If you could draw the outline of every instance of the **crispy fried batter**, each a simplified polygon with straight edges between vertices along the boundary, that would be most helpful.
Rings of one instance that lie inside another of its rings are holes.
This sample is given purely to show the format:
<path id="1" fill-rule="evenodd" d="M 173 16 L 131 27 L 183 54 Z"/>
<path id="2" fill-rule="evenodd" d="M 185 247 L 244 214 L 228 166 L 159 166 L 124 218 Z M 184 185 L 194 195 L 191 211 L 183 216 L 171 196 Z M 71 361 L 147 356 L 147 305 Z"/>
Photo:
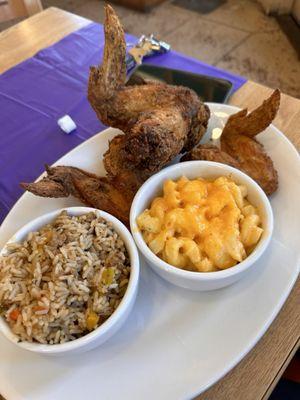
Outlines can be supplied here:
<path id="1" fill-rule="evenodd" d="M 199 145 L 183 156 L 180 161 L 182 162 L 184 161 L 201 160 L 212 161 L 226 164 L 236 168 L 241 169 L 239 162 L 224 151 L 222 151 L 216 146 L 212 144 L 202 144 L 204 145 Z"/>
<path id="2" fill-rule="evenodd" d="M 247 109 L 242 110 L 237 113 L 230 116 L 223 130 L 222 135 L 222 139 L 229 135 L 243 135 L 247 136 L 251 138 L 255 136 L 259 133 L 266 129 L 271 123 L 275 117 L 278 111 L 280 103 L 280 91 L 276 89 L 269 98 L 264 101 L 261 106 L 252 111 L 251 113 L 247 114 Z"/>
<path id="3" fill-rule="evenodd" d="M 202 103 L 196 93 L 189 88 L 169 85 L 157 82 L 148 82 L 144 84 L 140 81 L 138 85 L 125 86 L 125 41 L 122 27 L 114 11 L 110 6 L 106 6 L 105 35 L 105 46 L 103 64 L 99 67 L 91 67 L 88 90 L 88 98 L 99 119 L 106 124 L 123 130 L 127 139 L 123 139 L 122 154 L 114 152 L 120 144 L 120 139 L 113 139 L 105 156 L 105 165 L 112 166 L 117 164 L 119 168 L 110 168 L 108 172 L 115 175 L 120 172 L 120 168 L 129 169 L 135 168 L 136 174 L 140 173 L 144 176 L 146 170 L 149 176 L 159 170 L 183 150 L 187 151 L 199 142 L 206 129 L 209 117 L 209 108 Z"/>
<path id="4" fill-rule="evenodd" d="M 105 44 L 103 64 L 98 68 L 92 66 L 89 79 L 88 98 L 100 120 L 105 123 L 123 130 L 126 134 L 117 136 L 109 143 L 109 149 L 104 156 L 104 164 L 108 177 L 100 177 L 77 168 L 61 166 L 51 168 L 47 167 L 47 176 L 35 183 L 21 183 L 22 187 L 36 195 L 44 197 L 65 197 L 73 195 L 85 204 L 111 213 L 128 225 L 130 208 L 134 195 L 145 179 L 160 169 L 181 151 L 188 151 L 181 161 L 199 159 L 222 162 L 241 169 L 254 178 L 269 195 L 276 190 L 278 184 L 277 173 L 270 158 L 266 155 L 261 145 L 253 137 L 267 127 L 275 116 L 279 106 L 280 94 L 278 90 L 258 108 L 247 116 L 247 110 L 243 110 L 229 118 L 221 138 L 221 150 L 212 145 L 202 145 L 191 150 L 198 142 L 205 132 L 209 117 L 209 110 L 190 89 L 157 83 L 153 83 L 125 86 L 125 45 L 123 29 L 111 6 L 106 6 L 105 37 Z"/>
<path id="5" fill-rule="evenodd" d="M 269 98 L 264 101 L 260 106 L 247 115 L 242 111 L 230 117 L 227 122 L 221 136 L 221 150 L 224 151 L 239 162 L 241 168 L 259 184 L 268 195 L 272 194 L 278 187 L 278 175 L 271 159 L 265 152 L 263 147 L 254 137 L 268 127 L 276 116 L 280 103 L 280 92 L 277 88 Z"/>
<path id="6" fill-rule="evenodd" d="M 279 90 L 275 90 L 271 96 L 259 107 L 247 115 L 247 110 L 242 110 L 230 116 L 225 126 L 221 136 L 221 150 L 213 145 L 200 145 L 195 148 L 184 156 L 180 161 L 195 160 L 206 160 L 219 162 L 230 165 L 239 169 L 251 176 L 263 189 L 265 193 L 269 195 L 276 191 L 278 186 L 278 176 L 271 159 L 265 152 L 263 146 L 254 137 L 268 126 L 275 117 L 279 107 L 280 101 L 280 94 Z"/>
<path id="7" fill-rule="evenodd" d="M 278 189 L 278 176 L 271 159 L 265 152 L 262 144 L 255 140 L 243 135 L 230 135 L 220 142 L 222 151 L 235 158 L 239 164 L 238 168 L 242 170 L 254 179 L 263 189 L 267 195 L 270 195 Z"/>
<path id="8" fill-rule="evenodd" d="M 122 130 L 126 134 L 117 136 L 109 143 L 109 149 L 104 156 L 104 165 L 107 172 L 107 177 L 99 177 L 76 168 L 63 166 L 48 169 L 48 176 L 36 183 L 26 184 L 21 184 L 23 188 L 37 195 L 45 197 L 65 197 L 71 195 L 76 197 L 86 204 L 110 212 L 128 224 L 130 206 L 134 195 L 143 182 L 151 175 L 160 169 L 180 152 L 184 148 L 188 150 L 198 142 L 204 133 L 209 119 L 209 108 L 201 102 L 195 92 L 187 88 L 172 86 L 155 82 L 144 82 L 140 81 L 135 85 L 125 85 L 126 73 L 126 66 L 125 62 L 126 48 L 123 29 L 112 7 L 105 6 L 106 16 L 104 28 L 105 32 L 105 45 L 102 65 L 98 67 L 91 67 L 88 88 L 88 98 L 97 115 L 102 122 Z"/>
<path id="9" fill-rule="evenodd" d="M 121 188 L 119 182 L 115 182 L 105 177 L 99 177 L 95 175 L 74 167 L 58 166 L 56 167 L 47 167 L 47 176 L 38 182 L 32 183 L 21 183 L 22 188 L 38 196 L 45 197 L 50 197 L 54 198 L 67 197 L 71 195 L 77 198 L 83 203 L 94 208 L 101 209 L 114 215 L 121 220 L 127 225 L 129 225 L 129 212 L 134 193 L 132 190 L 127 190 L 124 184 Z"/>

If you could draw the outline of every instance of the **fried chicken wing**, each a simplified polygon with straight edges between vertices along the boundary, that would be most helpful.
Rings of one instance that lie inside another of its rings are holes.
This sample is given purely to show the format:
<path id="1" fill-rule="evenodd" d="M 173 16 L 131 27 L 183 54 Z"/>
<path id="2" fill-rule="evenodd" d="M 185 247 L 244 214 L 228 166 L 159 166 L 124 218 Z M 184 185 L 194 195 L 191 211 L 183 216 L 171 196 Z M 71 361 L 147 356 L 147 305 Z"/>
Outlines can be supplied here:
<path id="1" fill-rule="evenodd" d="M 125 58 L 126 46 L 122 27 L 113 9 L 107 5 L 106 9 L 105 32 L 105 45 L 103 61 L 101 67 L 91 67 L 88 88 L 88 98 L 99 119 L 106 124 L 121 129 L 125 134 L 120 161 L 116 161 L 119 155 L 114 152 L 120 145 L 120 138 L 113 139 L 105 156 L 105 165 L 117 164 L 127 169 L 139 169 L 144 176 L 146 170 L 149 176 L 160 169 L 180 152 L 189 150 L 198 143 L 205 131 L 209 117 L 209 108 L 202 103 L 194 91 L 185 87 L 175 86 L 154 82 L 141 83 L 136 85 L 125 85 L 126 73 Z M 111 167 L 107 173 L 114 175 L 120 172 Z"/>
<path id="2" fill-rule="evenodd" d="M 38 196 L 45 197 L 56 198 L 67 197 L 71 195 L 75 197 L 88 206 L 106 211 L 114 215 L 121 220 L 127 225 L 129 225 L 129 210 L 135 192 L 129 189 L 124 185 L 121 187 L 119 182 L 115 182 L 105 177 L 100 177 L 75 167 L 58 166 L 56 167 L 46 167 L 47 172 L 47 176 L 43 178 L 39 181 L 34 183 L 21 183 L 22 188 Z"/>
<path id="3" fill-rule="evenodd" d="M 278 176 L 271 159 L 266 153 L 262 144 L 255 140 L 243 135 L 230 135 L 221 141 L 221 149 L 229 155 L 234 156 L 239 165 L 239 168 L 253 178 L 263 189 L 267 195 L 270 195 L 277 190 L 278 184 Z"/>
<path id="4" fill-rule="evenodd" d="M 223 130 L 220 141 L 222 145 L 220 149 L 213 145 L 199 145 L 182 157 L 181 161 L 192 160 L 206 160 L 219 162 L 227 164 L 237 168 L 241 170 L 250 176 L 262 187 L 266 194 L 270 195 L 277 190 L 278 184 L 278 176 L 271 159 L 266 153 L 263 146 L 255 138 L 256 135 L 266 129 L 275 117 L 280 104 L 280 94 L 279 90 L 275 90 L 271 96 L 266 100 L 259 107 L 248 114 L 246 109 L 230 116 Z"/>
<path id="5" fill-rule="evenodd" d="M 267 99 L 257 108 L 248 114 L 241 112 L 233 115 L 228 119 L 221 136 L 221 150 L 233 157 L 239 162 L 240 168 L 250 176 L 262 187 L 265 192 L 269 195 L 276 191 L 278 186 L 278 175 L 271 159 L 266 153 L 263 146 L 254 137 L 267 128 L 271 123 L 275 117 L 279 108 L 280 102 L 280 92 L 278 89 L 273 92 L 271 96 Z"/>

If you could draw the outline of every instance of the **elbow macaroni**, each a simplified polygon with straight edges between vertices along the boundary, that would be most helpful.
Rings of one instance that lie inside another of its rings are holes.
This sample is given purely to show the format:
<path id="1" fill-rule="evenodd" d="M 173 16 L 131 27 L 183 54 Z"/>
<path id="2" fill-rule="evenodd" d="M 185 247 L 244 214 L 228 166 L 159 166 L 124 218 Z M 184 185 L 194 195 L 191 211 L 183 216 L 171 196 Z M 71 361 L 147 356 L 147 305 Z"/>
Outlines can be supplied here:
<path id="1" fill-rule="evenodd" d="M 137 219 L 137 223 L 149 248 L 157 255 L 168 263 L 176 267 L 193 271 L 206 272 L 229 268 L 246 258 L 260 239 L 263 231 L 260 217 L 255 207 L 247 201 L 247 188 L 242 185 L 238 185 L 228 177 L 220 177 L 211 182 L 200 178 L 192 180 L 182 177 L 177 182 L 170 180 L 165 181 L 163 188 L 163 196 L 154 199 L 149 209 L 145 210 Z"/>

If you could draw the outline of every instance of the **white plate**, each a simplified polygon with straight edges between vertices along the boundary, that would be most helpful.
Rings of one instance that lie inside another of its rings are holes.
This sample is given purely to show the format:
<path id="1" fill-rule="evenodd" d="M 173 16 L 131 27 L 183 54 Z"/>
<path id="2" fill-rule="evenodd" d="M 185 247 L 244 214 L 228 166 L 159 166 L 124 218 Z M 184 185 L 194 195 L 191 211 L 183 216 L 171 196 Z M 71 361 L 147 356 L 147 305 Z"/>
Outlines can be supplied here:
<path id="1" fill-rule="evenodd" d="M 150 268 L 142 264 L 141 281 L 138 297 L 132 313 L 122 329 L 103 346 L 82 355 L 48 358 L 22 350 L 10 343 L 0 335 L 0 393 L 8 399 L 48 400 L 83 399 L 98 399 L 159 400 L 192 398 L 216 382 L 244 357 L 266 331 L 285 301 L 298 275 L 299 269 L 299 232 L 300 160 L 298 154 L 289 141 L 272 125 L 259 138 L 274 161 L 279 174 L 280 188 L 271 200 L 275 219 L 274 237 L 267 251 L 246 278 L 228 288 L 206 293 L 192 292 L 173 286 L 155 275 Z M 80 205 L 75 199 L 42 199 L 27 193 L 17 202 L 0 228 L 0 248 L 15 231 L 30 220 L 42 214 L 61 207 Z M 59 160 L 59 164 L 72 165 L 100 174 L 104 173 L 101 157 L 107 148 L 108 142 L 118 131 L 109 129 L 87 141 Z M 225 105 L 210 104 L 211 110 L 218 113 L 211 118 L 209 130 L 224 123 L 223 113 L 234 113 L 237 108 Z"/>

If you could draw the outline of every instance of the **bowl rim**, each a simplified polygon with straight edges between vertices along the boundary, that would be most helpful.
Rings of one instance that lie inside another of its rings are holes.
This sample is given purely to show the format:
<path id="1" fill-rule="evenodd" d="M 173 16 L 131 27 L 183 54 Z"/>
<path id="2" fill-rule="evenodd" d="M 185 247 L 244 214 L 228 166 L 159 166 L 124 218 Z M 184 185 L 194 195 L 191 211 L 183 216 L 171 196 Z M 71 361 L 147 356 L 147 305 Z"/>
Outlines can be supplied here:
<path id="1" fill-rule="evenodd" d="M 139 254 L 136 245 L 130 232 L 122 222 L 112 215 L 104 211 L 89 207 L 79 206 L 73 207 L 64 207 L 42 215 L 30 221 L 19 229 L 5 244 L 0 251 L 0 256 L 5 252 L 7 245 L 11 243 L 17 242 L 16 237 L 20 235 L 24 238 L 32 231 L 34 231 L 33 226 L 37 226 L 41 221 L 45 220 L 39 229 L 48 223 L 60 213 L 65 210 L 72 215 L 81 215 L 90 212 L 94 212 L 99 216 L 103 217 L 106 221 L 111 222 L 118 233 L 125 242 L 125 246 L 129 254 L 131 269 L 128 285 L 125 293 L 117 308 L 104 323 L 92 331 L 77 339 L 60 344 L 43 344 L 34 342 L 22 341 L 12 331 L 4 318 L 0 315 L 0 332 L 11 342 L 24 349 L 39 353 L 50 354 L 58 354 L 84 347 L 95 340 L 106 335 L 111 330 L 124 314 L 130 304 L 132 298 L 135 294 L 139 279 L 140 266 L 139 261 Z"/>
<path id="2" fill-rule="evenodd" d="M 221 278 L 229 278 L 246 270 L 255 262 L 259 259 L 266 249 L 271 239 L 274 226 L 273 212 L 268 198 L 260 186 L 249 176 L 243 172 L 231 166 L 217 162 L 201 160 L 195 160 L 191 161 L 187 161 L 175 164 L 165 168 L 156 174 L 152 176 L 140 187 L 133 200 L 130 212 L 130 225 L 132 234 L 139 250 L 149 262 L 153 264 L 159 269 L 174 276 L 185 279 L 199 282 L 208 281 L 213 281 Z M 179 180 L 180 174 L 188 176 L 188 169 L 192 166 L 199 165 L 199 167 L 206 166 L 213 168 L 223 168 L 224 174 L 228 174 L 232 173 L 239 176 L 246 181 L 248 185 L 255 189 L 255 190 L 262 200 L 262 202 L 266 216 L 266 220 L 267 230 L 264 237 L 263 236 L 250 255 L 233 267 L 223 270 L 207 272 L 197 272 L 180 269 L 166 262 L 153 253 L 144 240 L 142 235 L 136 223 L 137 214 L 136 210 L 143 194 L 154 181 L 161 181 L 161 187 L 164 179 L 168 179 L 167 176 L 170 172 L 178 171 L 178 178 L 174 178 Z"/>

